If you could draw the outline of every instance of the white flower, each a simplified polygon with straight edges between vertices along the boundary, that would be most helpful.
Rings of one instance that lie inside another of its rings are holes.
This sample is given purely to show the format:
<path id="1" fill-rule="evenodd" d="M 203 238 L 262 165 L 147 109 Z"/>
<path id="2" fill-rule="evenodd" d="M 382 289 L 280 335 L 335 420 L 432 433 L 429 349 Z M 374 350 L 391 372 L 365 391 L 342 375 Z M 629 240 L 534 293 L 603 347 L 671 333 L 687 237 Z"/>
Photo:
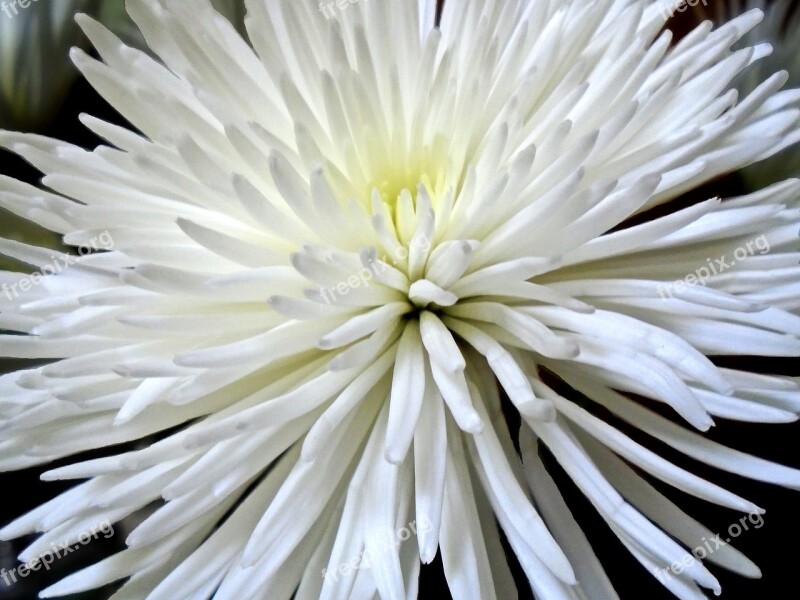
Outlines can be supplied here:
<path id="1" fill-rule="evenodd" d="M 166 499 L 127 539 L 130 548 L 51 587 L 45 598 L 78 592 L 131 576 L 116 598 L 180 599 L 221 598 L 414 598 L 420 565 L 440 552 L 453 598 L 484 600 L 514 598 L 516 589 L 500 545 L 499 523 L 539 599 L 609 599 L 617 596 L 538 456 L 544 445 L 646 569 L 664 570 L 711 533 L 650 487 L 641 471 L 704 500 L 756 515 L 755 504 L 658 456 L 593 414 L 598 406 L 699 462 L 762 481 L 800 489 L 799 472 L 713 443 L 699 434 L 719 419 L 772 423 L 794 422 L 800 405 L 797 380 L 716 367 L 707 355 L 800 356 L 798 241 L 800 181 L 789 180 L 747 197 L 664 211 L 669 200 L 724 173 L 768 157 L 796 140 L 798 92 L 780 90 L 787 76 L 774 74 L 745 99 L 728 90 L 732 78 L 764 54 L 763 48 L 730 50 L 762 17 L 753 11 L 712 31 L 705 24 L 673 47 L 661 5 L 643 1 L 449 0 L 437 30 L 433 2 L 362 0 L 327 20 L 313 1 L 250 0 L 246 23 L 252 47 L 206 1 L 131 0 L 131 14 L 162 63 L 132 50 L 87 17 L 79 20 L 105 62 L 73 51 L 79 69 L 138 131 L 83 117 L 110 145 L 90 151 L 42 137 L 3 132 L 0 142 L 44 171 L 47 191 L 2 178 L 0 204 L 82 245 L 107 233 L 114 241 L 113 251 L 89 254 L 12 301 L 0 293 L 0 327 L 30 335 L 0 336 L 3 355 L 50 362 L 0 378 L 0 408 L 4 421 L 0 468 L 21 469 L 92 449 L 108 448 L 108 456 L 50 470 L 45 480 L 88 480 L 1 530 L 2 539 L 44 532 L 21 556 L 24 561 L 99 522 L 119 520 L 156 500 Z M 698 561 L 663 582 L 679 598 L 700 599 L 720 585 Z M 53 263 L 52 252 L 1 240 L 0 249 L 39 270 Z M 706 560 L 754 578 L 759 568 L 728 545 Z M 522 418 L 518 455 L 501 407 L 500 386 Z M 381 541 L 412 522 L 427 524 L 399 547 Z M 669 284 L 713 265 L 719 256 L 727 262 L 702 282 Z M 673 415 L 674 423 L 624 394 L 647 396 Z M 118 445 L 156 434 L 161 438 L 146 448 L 121 452 Z M 629 221 L 656 206 L 667 216 Z M 749 255 L 732 266 L 726 257 L 744 248 Z M 16 286 L 20 276 L 2 273 L 2 285 Z"/>
<path id="2" fill-rule="evenodd" d="M 768 4 L 761 0 L 748 0 L 744 3 L 734 0 L 731 11 L 734 16 L 751 9 L 762 9 L 765 14 L 764 22 L 747 34 L 741 42 L 742 47 L 765 43 L 770 43 L 772 50 L 771 54 L 751 69 L 747 70 L 736 82 L 741 93 L 750 93 L 767 77 L 773 73 L 782 69 L 787 71 L 789 77 L 787 85 L 793 87 L 800 87 L 800 53 L 797 49 L 797 41 L 800 37 L 800 10 L 788 0 L 776 0 Z M 800 153 L 795 146 L 767 161 L 745 168 L 742 173 L 748 184 L 755 189 L 792 177 L 800 177 Z M 719 2 L 717 6 L 724 15 L 724 3 Z M 800 118 L 796 123 L 800 130 Z"/>
<path id="3" fill-rule="evenodd" d="M 98 4 L 97 0 L 33 0 L 26 8 L 16 2 L 0 1 L 0 126 L 12 126 L 24 129 L 38 128 L 47 124 L 57 111 L 78 73 L 68 59 L 68 49 L 80 42 L 81 32 L 74 22 L 75 14 L 82 11 L 95 11 Z"/>

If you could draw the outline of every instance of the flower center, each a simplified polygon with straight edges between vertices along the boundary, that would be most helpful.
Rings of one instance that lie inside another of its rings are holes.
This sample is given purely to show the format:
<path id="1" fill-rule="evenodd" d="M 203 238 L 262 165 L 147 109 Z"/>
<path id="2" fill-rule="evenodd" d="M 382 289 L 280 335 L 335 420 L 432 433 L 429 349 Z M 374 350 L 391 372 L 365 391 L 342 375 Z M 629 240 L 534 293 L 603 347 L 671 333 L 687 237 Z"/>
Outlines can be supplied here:
<path id="1" fill-rule="evenodd" d="M 429 173 L 416 173 L 412 175 L 401 170 L 390 171 L 370 181 L 367 186 L 369 196 L 372 196 L 373 190 L 377 190 L 384 202 L 392 209 L 396 209 L 400 197 L 405 189 L 411 194 L 412 198 L 416 198 L 416 191 L 421 184 L 431 191 L 432 197 L 436 195 L 437 187 L 436 183 Z M 438 186 L 441 187 L 441 180 Z"/>
<path id="2" fill-rule="evenodd" d="M 374 190 L 378 191 L 384 203 L 392 210 L 396 207 L 403 191 L 408 190 L 414 198 L 420 184 L 425 186 L 432 199 L 443 194 L 448 186 L 452 186 L 454 182 L 448 181 L 447 154 L 443 141 L 403 148 L 404 144 L 389 143 L 376 145 L 358 152 L 361 168 L 350 169 L 350 179 L 359 180 L 367 204 L 372 202 Z"/>

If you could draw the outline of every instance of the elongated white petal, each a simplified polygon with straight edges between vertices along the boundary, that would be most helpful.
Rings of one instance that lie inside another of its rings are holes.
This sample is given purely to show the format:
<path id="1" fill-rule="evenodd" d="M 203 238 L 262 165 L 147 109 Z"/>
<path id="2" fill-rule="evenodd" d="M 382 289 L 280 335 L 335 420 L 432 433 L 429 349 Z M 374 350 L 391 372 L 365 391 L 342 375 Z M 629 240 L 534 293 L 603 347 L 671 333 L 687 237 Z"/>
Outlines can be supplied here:
<path id="1" fill-rule="evenodd" d="M 386 447 L 386 459 L 395 464 L 400 464 L 410 448 L 425 399 L 426 382 L 424 352 L 419 329 L 412 324 L 406 328 L 398 346 L 395 368 L 393 373 Z"/>
<path id="2" fill-rule="evenodd" d="M 440 540 L 446 480 L 447 451 L 448 443 L 444 402 L 433 381 L 429 369 L 426 369 L 426 382 L 425 393 L 414 437 L 414 458 L 416 483 L 416 513 L 419 527 L 418 540 L 421 560 L 428 564 L 434 560 Z"/>

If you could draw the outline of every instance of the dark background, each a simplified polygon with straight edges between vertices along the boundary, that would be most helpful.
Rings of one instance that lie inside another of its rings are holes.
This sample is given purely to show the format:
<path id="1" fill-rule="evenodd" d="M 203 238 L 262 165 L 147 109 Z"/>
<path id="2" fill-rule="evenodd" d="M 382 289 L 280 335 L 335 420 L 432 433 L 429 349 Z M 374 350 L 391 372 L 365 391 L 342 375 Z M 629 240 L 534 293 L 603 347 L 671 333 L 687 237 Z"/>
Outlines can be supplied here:
<path id="1" fill-rule="evenodd" d="M 800 532 L 800 523 L 795 512 L 800 496 L 796 492 L 750 481 L 701 465 L 656 442 L 648 445 L 666 458 L 753 501 L 767 510 L 762 529 L 752 528 L 737 538 L 735 545 L 762 568 L 763 580 L 749 581 L 715 567 L 710 568 L 723 584 L 723 598 L 730 600 L 751 600 L 758 597 L 794 599 L 800 597 L 796 574 L 798 554 L 794 546 Z M 621 598 L 626 600 L 674 598 L 632 558 L 566 476 L 556 466 L 553 471 L 569 504 L 607 570 Z M 709 437 L 726 445 L 795 467 L 800 468 L 797 439 L 800 434 L 800 424 L 782 425 L 737 424 L 719 420 Z M 50 573 L 34 573 L 9 589 L 0 578 L 0 600 L 29 600 L 37 597 L 36 591 L 124 546 L 125 529 L 118 526 L 116 535 L 110 540 L 99 539 L 77 552 L 56 562 Z M 87 147 L 95 147 L 100 141 L 78 123 L 78 114 L 85 112 L 116 122 L 123 122 L 83 80 L 74 86 L 65 106 L 45 134 Z M 44 469 L 32 469 L 16 473 L 0 474 L 0 488 L 3 502 L 0 506 L 0 526 L 68 488 L 70 484 L 39 482 L 39 473 Z M 690 514 L 724 537 L 729 525 L 738 521 L 742 515 L 698 500 L 657 482 L 657 487 Z M 796 359 L 782 361 L 743 358 L 723 361 L 725 365 L 757 371 L 799 375 Z M 450 598 L 439 559 L 433 565 L 423 568 L 419 598 Z M 39 181 L 40 175 L 16 157 L 0 150 L 0 173 L 31 182 Z M 686 203 L 718 194 L 733 195 L 744 191 L 735 173 L 691 194 Z M 0 568 L 13 569 L 16 564 L 15 556 L 31 539 L 0 544 Z M 531 598 L 525 578 L 509 551 L 508 556 L 516 571 L 521 600 Z M 78 596 L 85 600 L 107 598 L 115 588 Z M 22 367 L 22 362 L 0 361 L 0 372 Z M 637 439 L 643 437 L 603 415 Z"/>

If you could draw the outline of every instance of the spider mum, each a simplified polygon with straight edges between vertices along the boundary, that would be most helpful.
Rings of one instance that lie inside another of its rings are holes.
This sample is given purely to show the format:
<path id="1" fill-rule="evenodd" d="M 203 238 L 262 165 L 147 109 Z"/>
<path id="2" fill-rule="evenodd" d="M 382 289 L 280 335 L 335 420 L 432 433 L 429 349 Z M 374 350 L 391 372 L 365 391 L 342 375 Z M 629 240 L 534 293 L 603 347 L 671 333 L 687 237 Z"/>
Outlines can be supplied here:
<path id="1" fill-rule="evenodd" d="M 0 468 L 21 469 L 103 447 L 108 455 L 47 471 L 45 480 L 87 480 L 1 530 L 2 539 L 43 532 L 20 557 L 32 560 L 56 541 L 73 540 L 94 523 L 116 522 L 154 502 L 161 502 L 127 539 L 128 549 L 45 590 L 45 598 L 69 594 L 129 578 L 115 598 L 405 599 L 416 596 L 420 564 L 440 555 L 455 599 L 514 598 L 517 590 L 501 547 L 501 528 L 537 596 L 546 600 L 617 597 L 538 454 L 545 446 L 640 563 L 655 571 L 679 561 L 708 531 L 651 487 L 643 473 L 724 508 L 759 513 L 756 505 L 669 462 L 596 415 L 609 411 L 647 435 L 713 467 L 799 489 L 799 472 L 713 443 L 700 435 L 718 419 L 776 423 L 794 421 L 800 406 L 797 380 L 717 367 L 709 355 L 799 356 L 798 181 L 792 179 L 749 196 L 670 210 L 668 202 L 716 176 L 768 157 L 797 141 L 798 91 L 781 91 L 787 75 L 776 73 L 743 99 L 729 87 L 735 76 L 769 52 L 768 46 L 730 50 L 762 17 L 755 10 L 715 29 L 705 23 L 675 45 L 664 27 L 668 7 L 644 1 L 448 0 L 437 28 L 433 1 L 363 0 L 328 18 L 307 0 L 248 0 L 247 41 L 207 1 L 129 0 L 129 11 L 158 60 L 126 46 L 90 18 L 78 19 L 102 59 L 75 50 L 72 59 L 91 83 L 132 125 L 136 131 L 84 116 L 85 125 L 109 142 L 91 151 L 41 137 L 2 131 L 0 142 L 45 173 L 42 189 L 2 178 L 0 205 L 62 235 L 66 244 L 84 249 L 112 239 L 105 251 L 70 257 L 3 239 L 0 251 L 44 273 L 36 279 L 0 272 L 0 327 L 15 333 L 0 337 L 3 355 L 46 362 L 0 378 Z M 700 599 L 720 586 L 705 564 L 697 562 L 662 583 L 681 598 Z M 753 578 L 759 569 L 728 545 L 707 560 Z M 386 544 L 386 536 L 413 522 L 414 539 Z M 502 399 L 522 417 L 519 431 L 509 431 Z"/>

